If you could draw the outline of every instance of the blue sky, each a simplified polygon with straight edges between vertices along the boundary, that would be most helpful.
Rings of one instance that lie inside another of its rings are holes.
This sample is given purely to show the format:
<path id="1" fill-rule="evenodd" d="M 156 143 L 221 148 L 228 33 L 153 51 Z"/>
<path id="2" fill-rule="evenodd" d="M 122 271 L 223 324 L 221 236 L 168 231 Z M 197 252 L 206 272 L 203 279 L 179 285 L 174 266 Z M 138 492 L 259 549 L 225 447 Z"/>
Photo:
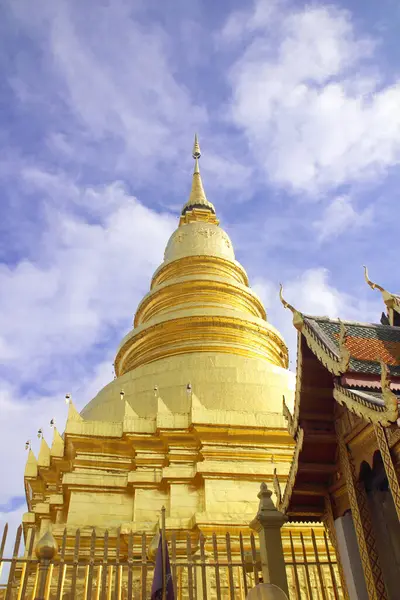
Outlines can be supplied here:
<path id="1" fill-rule="evenodd" d="M 66 417 L 65 393 L 70 392 L 81 409 L 112 376 L 113 357 L 118 342 L 130 327 L 137 304 L 148 288 L 151 274 L 160 263 L 168 237 L 176 226 L 178 213 L 189 193 L 193 134 L 198 131 L 202 149 L 201 169 L 208 198 L 215 204 L 221 223 L 233 239 L 237 255 L 265 303 L 270 321 L 284 333 L 295 361 L 293 327 L 277 299 L 278 283 L 284 281 L 286 298 L 303 311 L 360 320 L 379 320 L 381 301 L 363 282 L 362 265 L 368 264 L 371 276 L 393 292 L 397 289 L 400 136 L 399 7 L 397 0 L 305 3 L 297 1 L 185 1 L 162 3 L 151 0 L 100 2 L 3 0 L 0 28 L 0 141 L 2 149 L 0 160 L 0 450 L 3 457 L 0 472 L 0 519 L 20 519 L 26 438 L 37 448 L 36 430 L 41 426 L 51 442 L 50 418 L 55 418 L 61 431 Z"/>

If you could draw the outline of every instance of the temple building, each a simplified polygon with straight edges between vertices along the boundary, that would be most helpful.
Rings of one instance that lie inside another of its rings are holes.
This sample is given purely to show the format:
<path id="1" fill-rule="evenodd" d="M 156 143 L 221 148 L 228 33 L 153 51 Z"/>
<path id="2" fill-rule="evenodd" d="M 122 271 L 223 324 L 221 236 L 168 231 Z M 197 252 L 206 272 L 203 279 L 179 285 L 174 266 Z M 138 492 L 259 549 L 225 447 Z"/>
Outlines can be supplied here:
<path id="1" fill-rule="evenodd" d="M 261 573 L 270 575 L 261 550 L 258 556 L 250 530 L 262 514 L 282 527 L 283 556 L 281 562 L 285 589 L 293 599 L 399 600 L 400 556 L 400 433 L 398 403 L 400 391 L 400 298 L 365 277 L 370 288 L 381 291 L 386 308 L 379 324 L 349 322 L 302 314 L 281 296 L 282 304 L 292 312 L 298 340 L 296 376 L 288 371 L 288 352 L 281 334 L 268 322 L 264 304 L 249 286 L 246 270 L 236 261 L 231 240 L 220 226 L 214 205 L 206 198 L 199 170 L 200 149 L 196 136 L 193 153 L 195 165 L 189 198 L 182 208 L 178 227 L 167 243 L 163 261 L 152 277 L 150 289 L 137 308 L 132 329 L 122 340 L 115 356 L 115 377 L 79 414 L 69 396 L 68 418 L 63 436 L 55 429 L 51 448 L 43 438 L 37 459 L 30 449 L 24 475 L 28 510 L 23 517 L 26 562 L 18 563 L 18 533 L 5 598 L 33 596 L 42 599 L 92 597 L 92 584 L 96 586 L 95 598 L 135 598 L 148 598 L 147 572 L 151 563 L 151 540 L 156 539 L 162 514 L 164 538 L 171 544 L 174 586 L 178 599 L 245 598 L 249 588 L 248 571 L 256 584 Z M 222 551 L 225 579 L 219 573 L 218 551 Z M 80 575 L 84 592 L 75 593 Z M 225 546 L 220 548 L 216 535 L 223 536 Z M 271 488 L 280 514 L 271 503 Z M 31 552 L 36 545 L 40 565 Z M 62 552 L 55 558 L 55 540 Z M 133 563 L 139 569 L 135 584 Z M 68 579 L 71 594 L 64 593 Z M 58 582 L 52 583 L 53 566 Z"/>
<path id="2" fill-rule="evenodd" d="M 292 311 L 294 325 L 298 332 L 298 349 L 294 414 L 284 406 L 290 431 L 297 443 L 286 488 L 279 507 L 288 515 L 290 523 L 308 520 L 325 521 L 340 561 L 350 600 L 383 599 L 397 600 L 400 596 L 399 578 L 400 572 L 400 431 L 399 408 L 400 378 L 400 297 L 370 281 L 365 268 L 366 281 L 371 288 L 380 290 L 386 307 L 379 324 L 342 321 L 302 314 L 281 296 L 284 306 Z"/>

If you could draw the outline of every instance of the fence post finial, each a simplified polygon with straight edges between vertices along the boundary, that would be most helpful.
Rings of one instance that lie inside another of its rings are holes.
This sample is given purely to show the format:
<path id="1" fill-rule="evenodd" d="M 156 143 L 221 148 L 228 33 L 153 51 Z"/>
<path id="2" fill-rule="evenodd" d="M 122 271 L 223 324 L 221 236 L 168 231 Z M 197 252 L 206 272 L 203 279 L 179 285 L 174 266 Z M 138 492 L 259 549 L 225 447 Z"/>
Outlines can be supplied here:
<path id="1" fill-rule="evenodd" d="M 261 564 L 264 583 L 269 583 L 274 584 L 280 588 L 288 595 L 288 587 L 284 557 L 281 535 L 281 528 L 288 518 L 276 508 L 271 498 L 272 492 L 268 487 L 266 483 L 262 483 L 258 495 L 259 501 L 259 508 L 256 516 L 249 526 L 259 534 Z"/>
<path id="2" fill-rule="evenodd" d="M 46 585 L 48 573 L 51 561 L 56 555 L 58 551 L 58 545 L 50 530 L 47 530 L 45 534 L 40 539 L 35 548 L 35 553 L 40 562 L 39 563 L 39 578 L 37 595 L 35 596 L 35 600 L 44 600 L 46 592 Z"/>

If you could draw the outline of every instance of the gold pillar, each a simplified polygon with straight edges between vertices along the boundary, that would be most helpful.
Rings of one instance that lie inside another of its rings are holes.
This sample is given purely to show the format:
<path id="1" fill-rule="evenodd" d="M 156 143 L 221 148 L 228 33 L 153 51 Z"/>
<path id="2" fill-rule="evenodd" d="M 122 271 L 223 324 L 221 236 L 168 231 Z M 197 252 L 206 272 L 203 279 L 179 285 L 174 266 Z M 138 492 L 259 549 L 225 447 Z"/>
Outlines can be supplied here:
<path id="1" fill-rule="evenodd" d="M 341 468 L 345 476 L 348 496 L 357 538 L 358 545 L 368 594 L 370 600 L 388 600 L 387 594 L 379 561 L 379 558 L 368 505 L 368 501 L 365 489 L 358 480 L 356 476 L 354 464 L 349 450 L 345 442 L 339 432 L 338 441 L 340 456 Z"/>
<path id="2" fill-rule="evenodd" d="M 260 544 L 260 556 L 264 583 L 271 583 L 276 585 L 289 595 L 284 556 L 281 535 L 281 528 L 288 518 L 277 510 L 271 498 L 272 492 L 265 483 L 262 483 L 258 495 L 260 502 L 258 511 L 256 517 L 250 524 L 250 528 L 258 532 Z"/>
<path id="3" fill-rule="evenodd" d="M 375 424 L 374 428 L 378 445 L 382 458 L 385 470 L 388 480 L 398 518 L 400 519 L 400 487 L 397 473 L 394 466 L 385 429 L 381 424 Z"/>

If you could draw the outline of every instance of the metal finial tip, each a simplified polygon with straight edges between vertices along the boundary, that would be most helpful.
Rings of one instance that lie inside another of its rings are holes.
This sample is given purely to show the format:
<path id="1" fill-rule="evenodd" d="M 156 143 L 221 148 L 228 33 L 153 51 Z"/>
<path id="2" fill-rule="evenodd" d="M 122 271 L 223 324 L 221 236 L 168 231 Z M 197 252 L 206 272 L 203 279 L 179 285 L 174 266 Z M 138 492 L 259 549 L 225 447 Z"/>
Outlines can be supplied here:
<path id="1" fill-rule="evenodd" d="M 51 532 L 47 531 L 39 541 L 36 546 L 35 551 L 36 555 L 39 560 L 52 560 L 58 551 L 58 545 Z"/>
<path id="2" fill-rule="evenodd" d="M 201 156 L 200 146 L 199 145 L 197 133 L 195 135 L 193 150 L 192 155 L 194 159 L 199 159 Z"/>

